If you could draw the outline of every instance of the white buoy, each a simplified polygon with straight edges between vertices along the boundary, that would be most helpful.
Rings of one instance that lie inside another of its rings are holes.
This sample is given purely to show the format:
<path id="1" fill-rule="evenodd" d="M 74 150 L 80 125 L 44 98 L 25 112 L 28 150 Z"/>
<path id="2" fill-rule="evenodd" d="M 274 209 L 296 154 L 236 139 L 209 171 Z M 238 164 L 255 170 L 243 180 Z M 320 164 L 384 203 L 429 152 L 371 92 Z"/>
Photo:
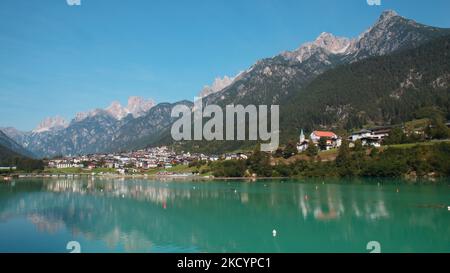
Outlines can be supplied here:
<path id="1" fill-rule="evenodd" d="M 450 211 L 450 206 L 448 206 L 448 211 Z"/>
<path id="2" fill-rule="evenodd" d="M 125 197 L 123 193 L 122 196 L 123 199 Z"/>
<path id="3" fill-rule="evenodd" d="M 277 236 L 277 231 L 275 229 L 272 231 L 273 237 L 275 237 Z"/>
<path id="4" fill-rule="evenodd" d="M 235 188 L 234 193 L 237 193 L 237 190 Z"/>

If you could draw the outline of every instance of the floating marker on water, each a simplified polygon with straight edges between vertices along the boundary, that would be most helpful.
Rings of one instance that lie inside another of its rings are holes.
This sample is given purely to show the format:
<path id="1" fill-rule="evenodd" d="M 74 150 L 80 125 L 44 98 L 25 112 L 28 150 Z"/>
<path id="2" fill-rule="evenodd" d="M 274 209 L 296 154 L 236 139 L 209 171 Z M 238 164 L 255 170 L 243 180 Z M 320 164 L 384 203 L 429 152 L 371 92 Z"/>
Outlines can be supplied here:
<path id="1" fill-rule="evenodd" d="M 124 198 L 124 194 L 122 194 L 122 198 Z"/>
<path id="2" fill-rule="evenodd" d="M 450 206 L 448 206 L 448 211 L 450 211 Z"/>
<path id="3" fill-rule="evenodd" d="M 237 190 L 235 188 L 234 193 L 237 193 Z"/>
<path id="4" fill-rule="evenodd" d="M 315 190 L 318 190 L 318 186 L 314 187 L 317 189 Z"/>
<path id="5" fill-rule="evenodd" d="M 275 237 L 277 236 L 277 231 L 275 229 L 272 231 L 273 237 Z"/>

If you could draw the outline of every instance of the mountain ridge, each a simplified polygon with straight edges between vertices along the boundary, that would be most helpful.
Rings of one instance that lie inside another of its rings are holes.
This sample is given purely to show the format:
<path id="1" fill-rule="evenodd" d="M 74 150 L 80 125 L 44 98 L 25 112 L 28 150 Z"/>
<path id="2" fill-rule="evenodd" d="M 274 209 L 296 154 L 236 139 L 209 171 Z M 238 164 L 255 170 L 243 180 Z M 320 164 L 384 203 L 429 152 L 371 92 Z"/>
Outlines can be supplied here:
<path id="1" fill-rule="evenodd" d="M 11 138 L 1 130 L 0 131 L 0 144 L 1 146 L 17 155 L 19 155 L 25 157 L 29 157 L 31 158 L 36 156 L 15 141 Z"/>
<path id="2" fill-rule="evenodd" d="M 331 34 L 323 32 L 312 42 L 306 42 L 294 51 L 285 51 L 271 58 L 266 58 L 258 61 L 225 88 L 204 98 L 205 104 L 217 104 L 221 105 L 230 104 L 275 104 L 284 102 L 297 87 L 304 87 L 313 79 L 327 70 L 341 64 L 356 62 L 368 57 L 385 55 L 396 51 L 416 47 L 425 42 L 446 34 L 450 34 L 450 29 L 427 26 L 401 16 L 394 11 L 388 10 L 382 13 L 374 25 L 353 39 L 342 37 L 337 37 Z M 336 44 L 340 45 L 335 50 L 335 54 L 328 50 Z"/>
<path id="3" fill-rule="evenodd" d="M 63 155 L 72 155 L 98 153 L 114 152 L 126 149 L 130 146 L 141 148 L 147 146 L 139 142 L 142 138 L 146 138 L 151 141 L 151 134 L 157 134 L 156 130 L 163 130 L 170 125 L 173 120 L 170 116 L 172 107 L 177 104 L 182 104 L 192 107 L 192 103 L 188 101 L 182 101 L 174 103 L 161 103 L 152 107 L 143 115 L 135 118 L 131 115 L 127 115 L 121 119 L 117 119 L 107 111 L 103 109 L 98 109 L 94 113 L 79 120 L 74 119 L 66 128 L 59 130 L 49 130 L 41 132 L 22 132 L 13 128 L 2 128 L 6 134 L 40 157 L 51 157 Z"/>

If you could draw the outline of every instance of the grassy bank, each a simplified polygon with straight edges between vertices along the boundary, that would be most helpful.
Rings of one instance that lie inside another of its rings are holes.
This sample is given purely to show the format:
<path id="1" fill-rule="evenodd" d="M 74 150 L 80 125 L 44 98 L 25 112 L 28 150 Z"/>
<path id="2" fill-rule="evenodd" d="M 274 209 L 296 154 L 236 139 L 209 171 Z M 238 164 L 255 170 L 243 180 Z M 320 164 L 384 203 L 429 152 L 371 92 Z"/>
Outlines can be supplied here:
<path id="1" fill-rule="evenodd" d="M 450 142 L 446 141 L 433 142 L 394 145 L 377 148 L 370 148 L 359 146 L 352 148 L 344 145 L 339 149 L 321 152 L 314 155 L 299 154 L 286 158 L 273 158 L 267 154 L 257 151 L 247 160 L 233 160 L 208 163 L 204 169 L 216 176 L 225 177 L 396 177 L 415 178 L 420 177 L 429 178 L 450 176 Z"/>

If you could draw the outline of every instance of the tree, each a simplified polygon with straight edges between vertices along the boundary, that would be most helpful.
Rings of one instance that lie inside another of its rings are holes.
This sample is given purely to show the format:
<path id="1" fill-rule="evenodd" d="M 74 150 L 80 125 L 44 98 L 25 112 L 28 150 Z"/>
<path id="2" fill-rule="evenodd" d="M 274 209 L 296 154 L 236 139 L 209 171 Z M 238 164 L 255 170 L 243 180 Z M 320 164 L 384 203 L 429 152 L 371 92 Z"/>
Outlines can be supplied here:
<path id="1" fill-rule="evenodd" d="M 443 121 L 439 119 L 436 119 L 432 121 L 432 123 L 427 132 L 430 138 L 431 137 L 433 139 L 446 139 L 450 137 L 450 130 Z"/>
<path id="2" fill-rule="evenodd" d="M 351 157 L 349 146 L 349 142 L 348 141 L 344 139 L 339 149 L 338 155 L 336 158 L 336 164 L 339 168 L 340 167 L 346 166 L 349 162 Z"/>
<path id="3" fill-rule="evenodd" d="M 370 153 L 370 157 L 372 158 L 376 158 L 378 156 L 379 152 L 379 151 L 378 149 L 374 147 L 374 148 L 371 149 Z"/>
<path id="4" fill-rule="evenodd" d="M 321 137 L 318 144 L 320 150 L 326 150 L 327 148 L 327 138 L 323 137 Z"/>
<path id="5" fill-rule="evenodd" d="M 355 152 L 359 152 L 364 151 L 364 146 L 363 148 L 362 142 L 359 138 L 358 140 L 356 140 L 354 144 L 355 144 L 354 149 Z"/>
<path id="6" fill-rule="evenodd" d="M 293 169 L 291 166 L 284 164 L 280 164 L 276 166 L 275 165 L 274 171 L 276 176 L 288 177 L 292 175 Z"/>
<path id="7" fill-rule="evenodd" d="M 397 128 L 392 129 L 389 134 L 384 140 L 383 143 L 386 145 L 401 144 L 407 142 L 407 138 L 402 128 L 397 127 Z"/>
<path id="8" fill-rule="evenodd" d="M 445 112 L 435 107 L 423 107 L 421 108 L 415 112 L 415 115 L 417 119 L 421 119 L 425 118 L 433 120 L 443 120 L 445 115 Z"/>
<path id="9" fill-rule="evenodd" d="M 16 165 L 18 170 L 21 170 L 29 172 L 35 171 L 39 171 L 44 170 L 44 162 L 41 160 L 37 160 L 29 158 L 16 158 L 15 160 L 15 164 L 13 165 Z"/>
<path id="10" fill-rule="evenodd" d="M 296 146 L 294 142 L 292 141 L 290 141 L 286 146 L 283 152 L 283 157 L 287 159 L 297 154 L 298 151 Z"/>
<path id="11" fill-rule="evenodd" d="M 306 149 L 306 153 L 309 157 L 313 157 L 317 155 L 318 153 L 318 149 L 314 143 L 310 140 L 308 144 L 308 148 Z"/>
<path id="12" fill-rule="evenodd" d="M 245 174 L 245 162 L 241 160 L 225 160 L 227 161 L 223 161 L 215 163 L 215 167 L 213 172 L 214 176 L 219 177 L 243 177 Z"/>
<path id="13" fill-rule="evenodd" d="M 247 160 L 246 162 L 248 167 L 252 172 L 257 174 L 258 176 L 269 177 L 270 177 L 272 172 L 270 162 L 270 156 L 266 153 L 261 151 L 260 148 L 260 144 L 258 144 L 254 150 L 252 154 Z"/>

